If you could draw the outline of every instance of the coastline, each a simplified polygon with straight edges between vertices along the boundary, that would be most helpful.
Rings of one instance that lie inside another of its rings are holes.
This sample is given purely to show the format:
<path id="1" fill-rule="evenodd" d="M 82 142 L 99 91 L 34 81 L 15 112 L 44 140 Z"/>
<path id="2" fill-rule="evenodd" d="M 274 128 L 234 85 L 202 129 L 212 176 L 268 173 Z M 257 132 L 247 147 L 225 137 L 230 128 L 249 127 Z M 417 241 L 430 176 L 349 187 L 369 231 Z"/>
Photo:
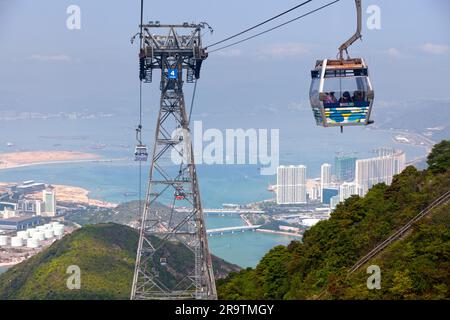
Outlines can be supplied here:
<path id="1" fill-rule="evenodd" d="M 244 214 L 240 214 L 241 219 L 245 222 L 247 226 L 253 226 L 253 224 L 249 221 L 250 220 L 246 218 Z"/>
<path id="2" fill-rule="evenodd" d="M 99 155 L 92 153 L 79 152 L 71 151 L 26 151 L 24 152 L 20 152 L 0 153 L 0 169 L 9 169 L 44 164 L 65 163 L 75 161 L 89 161 L 102 159 Z"/>
<path id="3" fill-rule="evenodd" d="M 0 262 L 0 268 L 4 268 L 7 269 L 16 265 L 22 262 L 24 260 L 17 262 Z"/>
<path id="4" fill-rule="evenodd" d="M 112 159 L 89 159 L 69 160 L 65 160 L 41 162 L 34 162 L 25 164 L 21 164 L 11 165 L 7 167 L 1 167 L 0 165 L 0 170 L 5 170 L 26 167 L 43 165 L 60 164 L 71 164 L 76 163 L 91 162 L 95 163 L 100 162 L 107 162 L 124 161 L 129 159 L 127 158 L 114 158 Z"/>
<path id="5" fill-rule="evenodd" d="M 94 206 L 104 208 L 115 208 L 118 204 L 106 201 L 95 199 L 89 198 L 90 191 L 81 187 L 64 185 L 52 185 L 55 189 L 57 199 L 58 203 L 67 204 L 77 204 Z M 38 200 L 41 198 L 41 194 L 39 191 L 38 193 L 30 194 L 29 199 Z M 6 187 L 15 183 L 7 182 L 0 182 L 0 188 Z"/>
<path id="6" fill-rule="evenodd" d="M 52 185 L 55 187 L 55 191 L 59 202 L 66 203 L 76 204 L 80 204 L 94 206 L 104 208 L 115 208 L 118 204 L 101 200 L 89 198 L 89 194 L 92 193 L 88 190 L 80 187 L 75 186 L 59 185 Z"/>
<path id="7" fill-rule="evenodd" d="M 261 229 L 259 228 L 255 230 L 258 232 L 268 233 L 284 235 L 300 238 L 302 238 L 302 235 L 298 234 L 291 233 L 287 232 L 271 230 L 267 229 Z"/>
<path id="8" fill-rule="evenodd" d="M 37 151 L 35 152 L 26 152 L 4 153 L 0 153 L 0 170 L 5 170 L 25 167 L 42 165 L 63 164 L 68 164 L 90 162 L 112 162 L 129 160 L 125 157 L 121 158 L 104 159 L 99 155 L 92 153 L 87 153 L 68 151 L 62 151 L 58 152 L 50 151 Z"/>
<path id="9" fill-rule="evenodd" d="M 0 170 L 4 170 L 35 166 L 51 165 L 58 164 L 89 163 L 121 161 L 127 160 L 127 158 L 104 159 L 100 156 L 96 154 L 70 151 L 33 151 L 29 152 L 0 153 Z M 57 196 L 60 203 L 78 204 L 96 206 L 106 208 L 114 208 L 118 204 L 100 200 L 89 198 L 90 191 L 81 187 L 65 185 L 53 185 L 56 189 Z M 15 183 L 0 182 L 0 187 L 4 187 Z M 35 194 L 30 197 L 34 199 L 38 199 L 42 196 L 39 194 Z"/>
<path id="10" fill-rule="evenodd" d="M 6 267 L 0 266 L 0 275 L 1 275 L 6 272 L 8 271 L 9 267 Z"/>

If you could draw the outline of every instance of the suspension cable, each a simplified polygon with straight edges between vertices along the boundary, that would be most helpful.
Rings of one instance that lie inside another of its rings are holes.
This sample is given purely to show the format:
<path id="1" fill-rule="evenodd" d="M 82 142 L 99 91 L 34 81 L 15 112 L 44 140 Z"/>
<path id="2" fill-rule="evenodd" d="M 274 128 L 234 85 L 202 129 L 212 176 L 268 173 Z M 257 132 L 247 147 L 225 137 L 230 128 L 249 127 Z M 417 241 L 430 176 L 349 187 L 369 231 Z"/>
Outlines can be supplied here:
<path id="1" fill-rule="evenodd" d="M 188 126 L 189 126 L 191 118 L 194 105 L 196 95 L 197 83 L 197 79 L 196 79 L 194 84 L 193 95 L 192 95 L 190 107 L 188 121 Z"/>
<path id="2" fill-rule="evenodd" d="M 140 15 L 140 49 L 142 49 L 143 43 L 143 25 L 144 5 L 144 0 L 141 0 Z M 139 101 L 139 129 L 142 129 L 142 80 L 140 80 L 140 84 L 139 93 L 140 96 Z M 139 141 L 141 144 L 141 135 Z"/>
<path id="3" fill-rule="evenodd" d="M 140 80 L 139 87 L 139 118 L 138 135 L 139 133 L 138 141 L 141 146 L 142 144 L 142 80 Z M 138 211 L 139 209 L 138 215 L 143 216 L 142 207 L 142 162 L 139 158 L 139 172 L 138 205 Z M 144 0 L 141 0 L 140 13 L 140 49 L 142 49 L 143 43 L 143 26 L 144 4 Z"/>
<path id="4" fill-rule="evenodd" d="M 312 1 L 313 0 L 308 0 L 293 7 L 283 12 L 256 25 L 246 29 L 234 35 L 228 37 L 220 41 L 219 41 L 207 46 L 205 49 L 212 47 L 232 39 L 241 35 L 245 33 L 261 26 L 278 18 L 284 15 L 301 7 Z"/>
<path id="5" fill-rule="evenodd" d="M 216 49 L 209 52 L 210 53 L 216 52 L 233 46 L 237 45 L 246 41 L 250 40 L 267 33 L 284 26 L 298 20 L 307 16 L 323 9 L 336 3 L 340 1 L 341 0 L 336 0 L 331 2 L 330 2 L 316 9 L 310 11 L 302 15 L 287 21 L 283 23 L 269 29 L 263 31 L 252 36 L 243 39 L 222 47 L 220 47 Z"/>
<path id="6" fill-rule="evenodd" d="M 144 7 L 144 0 L 141 0 L 140 13 L 140 37 L 141 42 L 140 44 L 142 50 L 143 40 L 143 25 Z"/>
<path id="7" fill-rule="evenodd" d="M 139 91 L 139 137 L 138 141 L 141 146 L 142 144 L 142 94 L 142 80 L 140 80 Z M 138 203 L 139 209 L 139 213 L 141 216 L 142 212 L 142 161 L 140 158 L 139 161 L 139 205 Z"/>

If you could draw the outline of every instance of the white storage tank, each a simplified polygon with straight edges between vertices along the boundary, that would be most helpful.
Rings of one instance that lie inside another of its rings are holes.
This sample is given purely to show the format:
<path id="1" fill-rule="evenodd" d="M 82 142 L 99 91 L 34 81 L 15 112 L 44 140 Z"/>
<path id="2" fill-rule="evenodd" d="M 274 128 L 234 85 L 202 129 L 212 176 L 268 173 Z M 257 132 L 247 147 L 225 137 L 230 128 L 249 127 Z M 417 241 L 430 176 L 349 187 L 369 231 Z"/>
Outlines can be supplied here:
<path id="1" fill-rule="evenodd" d="M 41 241 L 45 240 L 45 236 L 44 232 L 39 231 L 39 232 L 34 233 L 33 238 L 37 239 Z"/>
<path id="2" fill-rule="evenodd" d="M 32 229 L 28 229 L 27 231 L 30 238 L 32 238 L 34 233 L 36 233 L 38 230 L 35 228 L 30 228 Z"/>
<path id="3" fill-rule="evenodd" d="M 40 245 L 40 241 L 38 239 L 34 238 L 30 238 L 28 239 L 27 240 L 27 247 L 30 248 L 38 248 Z"/>
<path id="4" fill-rule="evenodd" d="M 39 226 L 35 228 L 39 231 L 43 231 L 47 228 L 44 226 Z"/>
<path id="5" fill-rule="evenodd" d="M 63 234 L 64 230 L 64 227 L 65 229 L 64 225 L 57 225 L 59 226 L 54 226 L 53 230 L 56 231 L 61 231 Z"/>
<path id="6" fill-rule="evenodd" d="M 14 247 L 19 247 L 23 246 L 23 239 L 19 237 L 12 237 L 11 240 L 11 246 Z"/>
<path id="7" fill-rule="evenodd" d="M 0 246 L 7 246 L 9 241 L 9 237 L 4 235 L 0 235 Z"/>
<path id="8" fill-rule="evenodd" d="M 44 234 L 46 239 L 50 239 L 54 237 L 54 233 L 53 230 L 45 230 Z"/>
<path id="9" fill-rule="evenodd" d="M 18 231 L 17 233 L 17 237 L 18 237 L 25 240 L 28 238 L 28 232 L 26 231 Z"/>
<path id="10" fill-rule="evenodd" d="M 59 237 L 63 236 L 64 232 L 63 229 L 59 228 L 55 230 L 54 231 L 54 235 L 58 237 Z"/>

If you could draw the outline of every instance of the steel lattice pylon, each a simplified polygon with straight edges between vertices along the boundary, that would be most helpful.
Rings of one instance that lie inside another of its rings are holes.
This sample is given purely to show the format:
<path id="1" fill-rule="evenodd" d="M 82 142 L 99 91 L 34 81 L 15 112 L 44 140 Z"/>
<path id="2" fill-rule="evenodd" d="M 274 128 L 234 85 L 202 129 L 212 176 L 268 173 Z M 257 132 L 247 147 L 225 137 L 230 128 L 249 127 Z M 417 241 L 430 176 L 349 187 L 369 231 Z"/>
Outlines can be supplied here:
<path id="1" fill-rule="evenodd" d="M 147 83 L 152 82 L 152 70 L 161 69 L 161 97 L 150 169 L 148 188 L 141 222 L 139 243 L 132 288 L 131 299 L 216 299 L 217 295 L 201 202 L 192 145 L 189 133 L 189 120 L 187 115 L 183 91 L 183 73 L 186 72 L 186 80 L 189 84 L 198 80 L 202 61 L 208 57 L 201 43 L 201 30 L 208 24 L 204 23 L 197 24 L 165 25 L 151 22 L 142 26 L 140 60 L 140 80 Z M 179 164 L 174 165 L 169 156 L 174 154 L 183 159 Z M 164 209 L 157 202 L 168 204 Z"/>

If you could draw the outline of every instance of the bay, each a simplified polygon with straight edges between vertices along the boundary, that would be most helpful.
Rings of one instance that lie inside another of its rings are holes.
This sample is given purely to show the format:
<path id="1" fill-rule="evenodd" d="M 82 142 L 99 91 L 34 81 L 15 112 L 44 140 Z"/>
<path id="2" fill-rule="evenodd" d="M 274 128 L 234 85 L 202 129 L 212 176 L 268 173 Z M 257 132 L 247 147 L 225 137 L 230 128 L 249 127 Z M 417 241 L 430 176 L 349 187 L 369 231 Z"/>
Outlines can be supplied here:
<path id="1" fill-rule="evenodd" d="M 0 170 L 0 182 L 11 182 L 31 180 L 53 184 L 62 184 L 82 187 L 89 190 L 91 198 L 118 203 L 137 199 L 137 196 L 127 196 L 127 193 L 138 191 L 138 166 L 132 159 L 134 140 L 134 124 L 136 119 L 132 116 L 123 115 L 99 119 L 29 119 L 13 121 L 1 121 L 0 152 L 44 150 L 67 150 L 97 153 L 105 158 L 127 158 L 118 162 L 74 163 L 32 166 L 6 170 Z M 380 147 L 392 147 L 404 150 L 408 160 L 425 155 L 425 148 L 399 144 L 393 141 L 394 132 L 359 128 L 348 128 L 341 134 L 338 129 L 327 129 L 315 127 L 311 120 L 310 110 L 300 110 L 295 116 L 275 118 L 272 114 L 259 114 L 257 122 L 248 122 L 249 117 L 215 116 L 196 117 L 202 120 L 206 129 L 214 127 L 223 131 L 227 128 L 256 128 L 279 129 L 279 164 L 306 164 L 308 179 L 319 176 L 321 163 L 333 163 L 336 152 L 354 152 L 358 158 L 373 156 L 373 150 Z M 203 208 L 220 208 L 224 202 L 241 204 L 274 198 L 274 194 L 266 190 L 267 186 L 276 182 L 276 175 L 266 176 L 260 175 L 260 165 L 197 165 Z M 220 257 L 244 267 L 255 266 L 264 254 L 273 247 L 280 244 L 285 245 L 292 241 L 292 237 L 254 232 L 209 237 L 210 251 Z M 206 217 L 207 228 L 243 225 L 242 219 L 236 217 Z M 152 125 L 144 130 L 144 137 L 152 137 Z M 149 168 L 148 162 L 143 169 L 145 182 Z M 15 146 L 7 147 L 6 142 L 12 142 Z"/>

